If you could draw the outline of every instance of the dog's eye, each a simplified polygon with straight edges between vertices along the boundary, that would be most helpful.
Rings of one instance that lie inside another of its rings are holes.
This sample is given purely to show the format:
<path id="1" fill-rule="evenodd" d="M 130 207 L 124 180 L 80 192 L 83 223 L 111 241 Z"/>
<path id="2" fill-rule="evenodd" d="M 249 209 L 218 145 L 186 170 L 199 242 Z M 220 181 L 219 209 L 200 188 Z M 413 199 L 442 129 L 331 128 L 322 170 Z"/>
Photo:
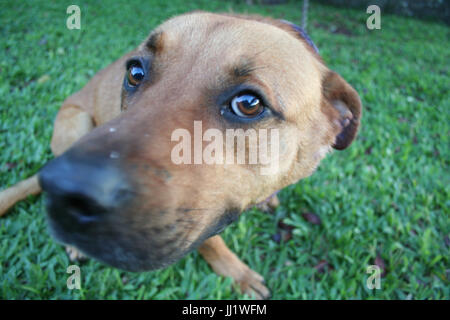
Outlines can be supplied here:
<path id="1" fill-rule="evenodd" d="M 127 80 L 129 85 L 132 86 L 138 86 L 143 80 L 145 76 L 145 75 L 144 71 L 142 67 L 139 63 L 135 62 L 128 67 L 127 74 Z"/>
<path id="2" fill-rule="evenodd" d="M 230 103 L 230 106 L 233 112 L 237 115 L 244 118 L 251 118 L 256 116 L 260 114 L 264 109 L 263 105 L 259 98 L 251 94 L 241 94 L 243 95 L 238 95 L 233 98 Z"/>

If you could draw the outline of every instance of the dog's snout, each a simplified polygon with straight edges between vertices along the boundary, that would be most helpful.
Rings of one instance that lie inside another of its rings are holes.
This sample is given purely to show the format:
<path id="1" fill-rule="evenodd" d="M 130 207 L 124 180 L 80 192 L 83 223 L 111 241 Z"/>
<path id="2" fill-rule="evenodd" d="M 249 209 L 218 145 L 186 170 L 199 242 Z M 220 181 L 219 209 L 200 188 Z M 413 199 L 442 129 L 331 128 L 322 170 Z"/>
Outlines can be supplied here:
<path id="1" fill-rule="evenodd" d="M 85 158 L 66 156 L 64 155 L 49 162 L 39 173 L 39 182 L 43 190 L 47 193 L 49 212 L 52 218 L 61 219 L 68 219 L 73 222 L 86 222 L 98 220 L 104 215 L 109 213 L 121 207 L 130 194 L 129 188 L 119 167 L 107 159 L 97 158 Z"/>

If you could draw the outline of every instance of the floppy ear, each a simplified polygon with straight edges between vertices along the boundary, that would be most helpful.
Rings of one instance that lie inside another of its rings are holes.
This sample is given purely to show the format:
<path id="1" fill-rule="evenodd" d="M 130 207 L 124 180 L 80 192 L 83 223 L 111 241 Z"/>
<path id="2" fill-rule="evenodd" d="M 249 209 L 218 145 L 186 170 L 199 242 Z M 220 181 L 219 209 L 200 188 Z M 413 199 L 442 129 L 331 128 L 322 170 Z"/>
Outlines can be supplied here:
<path id="1" fill-rule="evenodd" d="M 342 150 L 348 147 L 352 142 L 356 136 L 359 128 L 361 115 L 362 115 L 362 106 L 360 98 L 357 92 L 339 75 L 333 71 L 329 70 L 322 79 L 322 90 L 323 94 L 322 105 L 323 110 L 330 120 L 333 128 L 334 128 L 336 136 L 335 143 L 331 146 L 338 150 Z"/>

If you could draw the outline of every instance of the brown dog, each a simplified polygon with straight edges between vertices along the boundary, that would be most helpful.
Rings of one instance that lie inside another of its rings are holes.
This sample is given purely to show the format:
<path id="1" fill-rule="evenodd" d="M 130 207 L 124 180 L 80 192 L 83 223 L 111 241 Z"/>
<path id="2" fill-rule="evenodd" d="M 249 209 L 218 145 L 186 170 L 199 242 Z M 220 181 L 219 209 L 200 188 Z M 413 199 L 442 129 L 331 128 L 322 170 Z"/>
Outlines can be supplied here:
<path id="1" fill-rule="evenodd" d="M 118 268 L 135 271 L 166 267 L 197 247 L 217 274 L 231 277 L 239 284 L 242 291 L 262 299 L 270 295 L 261 276 L 250 269 L 228 249 L 218 234 L 248 208 L 262 202 L 276 191 L 312 174 L 330 148 L 344 149 L 352 142 L 357 132 L 361 115 L 361 103 L 357 92 L 337 74 L 326 67 L 309 38 L 297 27 L 289 23 L 261 17 L 196 12 L 172 18 L 157 28 L 140 46 L 95 75 L 87 85 L 64 102 L 56 118 L 51 147 L 57 158 L 48 163 L 38 175 L 0 193 L 0 213 L 5 212 L 15 202 L 44 189 L 48 194 L 48 210 L 50 230 L 59 241 L 74 246 L 86 254 Z M 172 158 L 174 144 L 171 133 L 180 128 L 193 132 L 194 121 L 202 121 L 203 130 L 214 128 L 224 132 L 228 129 L 277 129 L 280 150 L 279 165 L 268 175 L 260 174 L 261 164 L 238 163 L 228 164 L 175 164 Z"/>

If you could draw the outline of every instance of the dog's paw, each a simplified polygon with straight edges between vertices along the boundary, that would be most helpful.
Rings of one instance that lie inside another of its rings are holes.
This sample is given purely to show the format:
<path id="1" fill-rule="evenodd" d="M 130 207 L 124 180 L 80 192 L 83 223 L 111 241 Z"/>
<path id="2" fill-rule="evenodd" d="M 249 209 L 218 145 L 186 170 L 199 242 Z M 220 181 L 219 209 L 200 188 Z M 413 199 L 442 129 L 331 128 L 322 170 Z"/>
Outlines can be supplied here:
<path id="1" fill-rule="evenodd" d="M 246 267 L 241 278 L 236 281 L 239 285 L 242 293 L 247 294 L 251 298 L 259 300 L 266 299 L 270 298 L 270 292 L 268 288 L 264 284 L 265 282 L 263 277 L 258 273 L 254 271 L 247 267 Z"/>
<path id="2" fill-rule="evenodd" d="M 255 299 L 266 299 L 270 297 L 270 292 L 264 284 L 264 278 L 256 272 L 252 270 L 233 253 L 225 244 L 223 240 L 220 236 L 214 236 L 205 241 L 199 248 L 200 253 L 211 266 L 215 272 L 219 275 L 232 278 L 235 286 L 240 288 L 241 293 L 245 294 Z"/>
<path id="3" fill-rule="evenodd" d="M 86 260 L 88 258 L 83 254 L 79 251 L 79 250 L 72 246 L 67 245 L 65 249 L 70 261 L 73 262 Z"/>
<path id="4" fill-rule="evenodd" d="M 264 212 L 270 213 L 272 212 L 279 206 L 280 202 L 276 194 L 273 195 L 263 202 L 255 206 L 259 209 Z"/>

